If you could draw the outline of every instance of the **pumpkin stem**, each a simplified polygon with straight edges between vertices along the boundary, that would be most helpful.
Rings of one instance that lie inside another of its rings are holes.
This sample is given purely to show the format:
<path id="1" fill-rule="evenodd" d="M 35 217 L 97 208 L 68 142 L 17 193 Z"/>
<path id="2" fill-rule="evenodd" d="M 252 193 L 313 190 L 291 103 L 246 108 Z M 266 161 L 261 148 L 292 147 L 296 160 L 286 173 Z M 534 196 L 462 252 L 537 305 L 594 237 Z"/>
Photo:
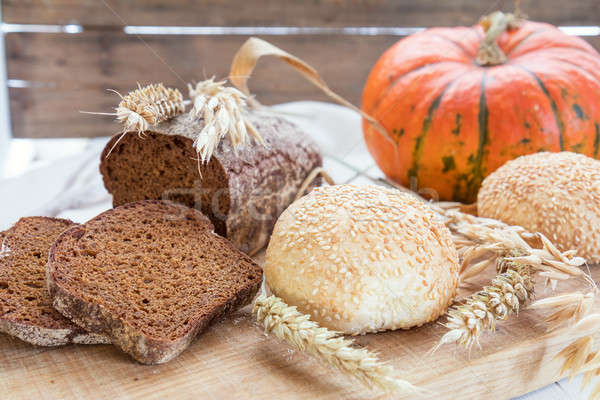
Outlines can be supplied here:
<path id="1" fill-rule="evenodd" d="M 489 15 L 482 17 L 479 23 L 483 28 L 486 34 L 481 43 L 477 53 L 476 60 L 479 65 L 486 66 L 491 66 L 501 64 L 506 61 L 506 56 L 497 43 L 497 39 L 508 29 L 513 29 L 518 27 L 521 21 L 520 12 L 513 14 L 510 13 L 506 14 L 500 11 L 497 11 Z"/>

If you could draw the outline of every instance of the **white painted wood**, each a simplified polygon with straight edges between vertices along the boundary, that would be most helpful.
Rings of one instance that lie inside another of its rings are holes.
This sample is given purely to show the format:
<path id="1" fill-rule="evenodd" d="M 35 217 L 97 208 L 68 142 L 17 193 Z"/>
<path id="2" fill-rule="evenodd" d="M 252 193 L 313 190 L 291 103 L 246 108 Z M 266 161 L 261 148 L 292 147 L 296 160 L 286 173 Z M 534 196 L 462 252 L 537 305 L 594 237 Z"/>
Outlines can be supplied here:
<path id="1" fill-rule="evenodd" d="M 4 33 L 0 29 L 0 176 L 2 178 L 5 165 L 6 155 L 10 146 L 10 141 L 12 136 L 11 131 L 10 115 L 9 108 L 7 83 L 6 68 L 5 43 Z M 0 21 L 2 21 L 2 3 L 0 0 Z"/>

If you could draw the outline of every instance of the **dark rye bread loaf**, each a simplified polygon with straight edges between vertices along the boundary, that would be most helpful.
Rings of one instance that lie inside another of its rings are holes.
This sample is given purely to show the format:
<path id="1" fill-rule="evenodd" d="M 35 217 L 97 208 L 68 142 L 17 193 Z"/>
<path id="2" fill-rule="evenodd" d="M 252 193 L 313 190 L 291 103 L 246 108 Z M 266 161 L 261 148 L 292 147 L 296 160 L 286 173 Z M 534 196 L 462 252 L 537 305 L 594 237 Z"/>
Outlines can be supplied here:
<path id="1" fill-rule="evenodd" d="M 65 318 L 52 307 L 52 302 L 46 287 L 45 272 L 49 249 L 58 235 L 66 229 L 75 225 L 72 221 L 43 217 L 28 217 L 21 219 L 7 231 L 0 233 L 0 331 L 35 345 L 46 346 L 56 346 L 71 343 L 108 343 L 107 337 L 85 331 Z"/>
<path id="2" fill-rule="evenodd" d="M 82 225 L 71 228 L 59 236 L 50 252 L 47 273 L 47 283 L 55 308 L 87 330 L 108 335 L 113 343 L 142 363 L 151 364 L 167 362 L 184 350 L 196 335 L 207 327 L 212 321 L 230 311 L 249 303 L 256 293 L 262 281 L 262 269 L 226 240 L 213 232 L 211 222 L 199 211 L 174 203 L 150 200 L 127 204 L 105 212 Z"/>
<path id="3" fill-rule="evenodd" d="M 277 117 L 253 114 L 250 119 L 268 146 L 253 143 L 234 152 L 228 138 L 223 139 L 207 165 L 199 165 L 192 138 L 202 129 L 202 123 L 184 114 L 161 124 L 146 132 L 144 139 L 132 132 L 126 135 L 107 157 L 120 135 L 113 137 L 102 152 L 100 168 L 106 188 L 113 196 L 113 205 L 117 206 L 130 202 L 148 199 L 168 199 L 199 209 L 208 216 L 214 225 L 217 233 L 227 238 L 242 251 L 247 252 L 262 248 L 267 243 L 277 218 L 294 199 L 305 178 L 314 169 L 322 165 L 322 158 L 317 147 L 309 137 L 288 121 Z M 317 177 L 311 187 L 321 182 Z"/>

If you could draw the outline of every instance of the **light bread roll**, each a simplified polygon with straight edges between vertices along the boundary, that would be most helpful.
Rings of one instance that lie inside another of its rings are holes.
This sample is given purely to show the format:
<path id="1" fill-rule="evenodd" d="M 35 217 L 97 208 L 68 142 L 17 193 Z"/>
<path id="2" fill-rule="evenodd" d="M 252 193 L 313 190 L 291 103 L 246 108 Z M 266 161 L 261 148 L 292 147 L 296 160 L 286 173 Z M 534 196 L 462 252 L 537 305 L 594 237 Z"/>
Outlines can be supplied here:
<path id="1" fill-rule="evenodd" d="M 491 174 L 484 180 L 478 195 L 477 209 L 480 216 L 497 219 L 509 224 L 521 226 L 532 232 L 539 232 L 547 236 L 562 251 L 573 249 L 577 251 L 577 255 L 592 263 L 600 263 L 600 162 L 584 155 L 567 152 L 554 153 L 542 152 L 520 157 L 507 163 Z"/>
<path id="2" fill-rule="evenodd" d="M 294 305 L 323 326 L 349 334 L 358 334 L 418 326 L 435 319 L 445 312 L 455 295 L 458 283 L 458 257 L 449 232 L 428 206 L 409 194 L 377 186 L 341 185 L 317 188 L 287 208 L 277 222 L 267 251 L 264 269 L 267 282 L 272 291 L 290 305 Z"/>

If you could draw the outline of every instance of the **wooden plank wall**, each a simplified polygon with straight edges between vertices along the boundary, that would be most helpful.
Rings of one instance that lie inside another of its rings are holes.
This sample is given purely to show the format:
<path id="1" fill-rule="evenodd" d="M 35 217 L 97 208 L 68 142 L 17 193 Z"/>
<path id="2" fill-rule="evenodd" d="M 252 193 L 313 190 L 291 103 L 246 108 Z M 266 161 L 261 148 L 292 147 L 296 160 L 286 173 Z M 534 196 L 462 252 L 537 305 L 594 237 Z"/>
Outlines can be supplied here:
<path id="1" fill-rule="evenodd" d="M 5 24 L 26 24 L 25 28 L 9 25 L 5 38 L 13 135 L 17 137 L 73 137 L 110 135 L 118 129 L 109 117 L 82 115 L 79 110 L 110 112 L 118 102 L 117 96 L 104 90 L 110 88 L 125 93 L 139 83 L 161 82 L 184 90 L 186 82 L 213 76 L 226 77 L 234 53 L 251 33 L 252 29 L 226 34 L 208 34 L 204 31 L 193 34 L 168 34 L 135 35 L 124 32 L 124 26 L 201 27 L 259 27 L 260 36 L 297 55 L 315 66 L 332 88 L 358 105 L 363 85 L 370 68 L 384 50 L 402 37 L 403 27 L 470 25 L 476 23 L 480 16 L 497 9 L 512 10 L 512 1 L 452 0 L 244 0 L 129 0 L 113 1 L 83 0 L 3 0 L 2 13 Z M 267 104 L 302 99 L 327 100 L 322 95 L 294 73 L 272 60 L 261 61 L 249 87 L 260 101 Z M 531 19 L 547 21 L 562 26 L 600 26 L 600 3 L 596 0 L 523 0 L 523 7 Z M 31 24 L 43 25 L 32 29 L 47 30 L 51 27 L 75 24 L 81 26 L 81 33 L 24 32 L 33 28 Z M 281 27 L 323 27 L 318 33 L 295 33 Z M 347 31 L 346 27 L 387 27 L 383 32 Z M 600 38 L 591 36 L 585 38 L 600 49 Z"/>

